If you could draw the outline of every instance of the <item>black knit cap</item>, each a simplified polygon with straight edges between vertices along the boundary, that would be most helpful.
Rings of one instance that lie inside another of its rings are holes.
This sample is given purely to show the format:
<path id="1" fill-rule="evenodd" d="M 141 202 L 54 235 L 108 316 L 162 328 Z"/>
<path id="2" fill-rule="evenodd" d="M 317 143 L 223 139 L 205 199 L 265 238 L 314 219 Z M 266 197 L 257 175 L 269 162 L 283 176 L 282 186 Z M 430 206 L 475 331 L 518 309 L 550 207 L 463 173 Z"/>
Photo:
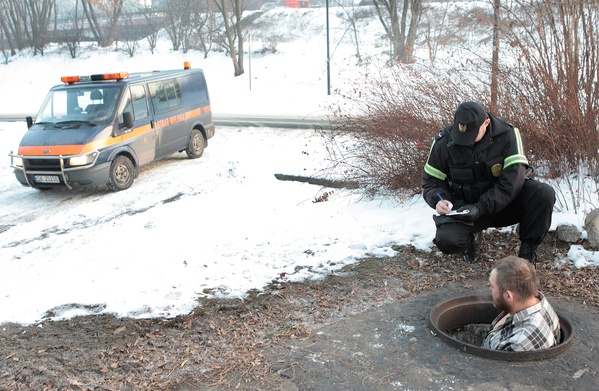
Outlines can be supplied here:
<path id="1" fill-rule="evenodd" d="M 473 145 L 478 134 L 478 132 L 481 126 L 488 117 L 485 108 L 477 102 L 463 102 L 458 107 L 454 116 L 454 122 L 451 131 L 451 135 L 454 142 L 459 145 L 469 146 Z"/>

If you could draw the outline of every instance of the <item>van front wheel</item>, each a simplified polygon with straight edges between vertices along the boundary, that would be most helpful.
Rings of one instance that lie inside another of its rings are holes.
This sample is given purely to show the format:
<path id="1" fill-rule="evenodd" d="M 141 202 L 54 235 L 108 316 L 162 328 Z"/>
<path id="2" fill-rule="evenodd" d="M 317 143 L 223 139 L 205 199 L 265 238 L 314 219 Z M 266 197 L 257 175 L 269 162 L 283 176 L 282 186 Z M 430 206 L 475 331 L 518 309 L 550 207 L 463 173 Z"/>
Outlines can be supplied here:
<path id="1" fill-rule="evenodd" d="M 125 156 L 122 155 L 118 156 L 112 161 L 110 169 L 108 187 L 113 191 L 119 191 L 128 189 L 132 184 L 134 180 L 135 176 L 135 170 L 133 164 L 130 159 Z"/>
<path id="2" fill-rule="evenodd" d="M 188 144 L 186 151 L 188 157 L 193 159 L 201 157 L 203 153 L 205 146 L 205 141 L 203 136 L 201 132 L 194 128 L 191 132 Z"/>

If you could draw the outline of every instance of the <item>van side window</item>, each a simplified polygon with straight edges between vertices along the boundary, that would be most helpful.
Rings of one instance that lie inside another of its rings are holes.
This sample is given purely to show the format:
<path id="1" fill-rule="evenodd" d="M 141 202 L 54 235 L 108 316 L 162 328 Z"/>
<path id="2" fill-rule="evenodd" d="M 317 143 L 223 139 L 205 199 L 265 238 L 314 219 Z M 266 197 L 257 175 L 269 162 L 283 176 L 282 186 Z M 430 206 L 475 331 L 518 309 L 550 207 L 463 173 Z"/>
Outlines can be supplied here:
<path id="1" fill-rule="evenodd" d="M 188 75 L 177 78 L 178 82 L 179 80 L 180 87 L 184 95 L 189 96 L 191 101 L 196 102 L 202 106 L 210 105 L 206 83 L 203 74 L 194 75 L 194 76 Z"/>
<path id="2" fill-rule="evenodd" d="M 148 108 L 146 98 L 146 93 L 144 87 L 141 85 L 136 85 L 130 87 L 132 101 L 133 101 L 133 105 L 134 117 L 136 120 L 148 117 L 149 113 L 148 112 Z"/>
<path id="3" fill-rule="evenodd" d="M 156 114 L 160 114 L 180 108 L 182 104 L 180 87 L 176 79 L 162 81 L 149 84 L 150 93 L 153 107 Z"/>

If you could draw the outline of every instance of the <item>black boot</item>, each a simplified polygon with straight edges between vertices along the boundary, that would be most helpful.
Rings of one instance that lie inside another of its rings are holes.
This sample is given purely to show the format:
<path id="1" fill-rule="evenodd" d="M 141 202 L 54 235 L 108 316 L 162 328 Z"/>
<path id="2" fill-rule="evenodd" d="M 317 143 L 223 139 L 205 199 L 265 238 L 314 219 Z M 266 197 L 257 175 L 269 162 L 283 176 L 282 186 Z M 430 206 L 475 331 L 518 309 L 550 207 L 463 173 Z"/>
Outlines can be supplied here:
<path id="1" fill-rule="evenodd" d="M 536 257 L 537 259 L 536 252 L 537 246 L 531 244 L 527 242 L 522 242 L 521 245 L 518 256 L 522 258 L 526 259 L 536 266 Z"/>
<path id="2" fill-rule="evenodd" d="M 482 232 L 477 233 L 477 234 L 472 236 L 472 242 L 462 257 L 463 261 L 469 263 L 473 263 L 477 262 L 478 258 L 478 254 L 480 247 L 480 243 L 482 239 Z"/>
<path id="3" fill-rule="evenodd" d="M 476 249 L 474 243 L 473 243 L 462 256 L 463 261 L 467 263 L 475 263 L 477 260 L 477 254 Z"/>

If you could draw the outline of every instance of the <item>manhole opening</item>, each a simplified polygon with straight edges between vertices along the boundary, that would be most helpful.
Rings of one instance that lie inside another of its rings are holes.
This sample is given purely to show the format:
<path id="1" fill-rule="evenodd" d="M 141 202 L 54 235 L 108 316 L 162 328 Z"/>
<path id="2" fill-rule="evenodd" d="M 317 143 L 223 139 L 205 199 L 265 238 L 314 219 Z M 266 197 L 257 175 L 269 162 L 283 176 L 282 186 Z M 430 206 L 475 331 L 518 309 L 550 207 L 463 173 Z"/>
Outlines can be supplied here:
<path id="1" fill-rule="evenodd" d="M 479 323 L 475 324 L 469 324 L 461 325 L 452 329 L 447 330 L 447 334 L 451 337 L 459 341 L 470 344 L 476 346 L 481 346 L 483 342 L 490 327 L 490 323 Z"/>
<path id="2" fill-rule="evenodd" d="M 548 359 L 556 356 L 566 351 L 570 346 L 573 340 L 574 334 L 570 321 L 558 312 L 558 317 L 560 318 L 561 334 L 560 343 L 556 346 L 548 349 L 526 352 L 508 352 L 485 349 L 481 346 L 491 323 L 500 312 L 494 307 L 491 295 L 460 297 L 448 300 L 437 305 L 431 311 L 429 319 L 433 334 L 447 344 L 464 352 L 488 358 L 510 361 L 524 361 Z"/>

